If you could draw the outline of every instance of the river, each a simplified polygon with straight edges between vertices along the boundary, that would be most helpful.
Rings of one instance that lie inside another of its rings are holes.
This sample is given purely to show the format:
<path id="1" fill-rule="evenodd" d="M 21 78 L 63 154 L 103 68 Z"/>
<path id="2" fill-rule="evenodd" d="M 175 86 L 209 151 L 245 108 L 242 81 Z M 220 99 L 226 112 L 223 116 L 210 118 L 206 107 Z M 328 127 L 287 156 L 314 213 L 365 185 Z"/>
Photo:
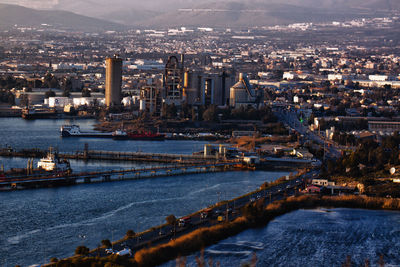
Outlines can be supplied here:
<path id="1" fill-rule="evenodd" d="M 249 171 L 241 172 L 214 173 L 107 183 L 77 185 L 77 186 L 5 192 L 0 192 L 0 266 L 7 266 L 41 264 L 48 262 L 51 257 L 61 258 L 73 255 L 75 249 L 79 244 L 94 248 L 104 239 L 116 240 L 122 238 L 128 229 L 138 232 L 163 223 L 168 215 L 182 216 L 208 206 L 220 200 L 233 198 L 255 189 L 266 181 L 272 181 L 288 173 L 286 172 Z M 102 150 L 141 151 L 148 152 L 188 154 L 201 150 L 206 142 L 200 141 L 185 141 L 167 140 L 162 142 L 140 141 L 118 141 L 107 139 L 79 138 L 60 138 L 59 127 L 64 124 L 71 123 L 79 124 L 84 130 L 92 130 L 94 120 L 84 120 L 72 122 L 61 120 L 44 120 L 26 121 L 19 118 L 0 118 L 0 146 L 9 145 L 17 149 L 28 148 L 39 148 L 43 149 L 53 146 L 61 151 L 74 151 L 83 149 L 84 143 L 88 143 L 90 148 Z M 91 161 L 70 161 L 74 171 L 87 170 L 104 170 L 130 168 L 145 165 L 140 163 L 131 163 Z M 13 158 L 0 158 L 0 162 L 6 169 L 26 166 L 27 159 Z"/>

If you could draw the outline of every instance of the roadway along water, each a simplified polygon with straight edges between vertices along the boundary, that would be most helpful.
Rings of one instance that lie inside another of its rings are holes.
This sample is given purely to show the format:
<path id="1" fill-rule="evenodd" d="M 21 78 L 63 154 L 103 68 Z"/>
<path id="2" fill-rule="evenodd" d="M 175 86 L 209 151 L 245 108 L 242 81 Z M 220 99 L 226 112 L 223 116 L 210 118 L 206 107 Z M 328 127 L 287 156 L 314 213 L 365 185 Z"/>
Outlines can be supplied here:
<path id="1" fill-rule="evenodd" d="M 248 230 L 234 237 L 229 238 L 215 245 L 206 248 L 204 253 L 206 261 L 211 259 L 215 262 L 220 262 L 221 266 L 227 266 L 238 267 L 251 261 L 255 252 L 257 259 L 257 266 L 342 266 L 349 254 L 355 266 L 363 266 L 367 258 L 373 266 L 377 266 L 380 255 L 383 255 L 386 266 L 400 266 L 400 212 L 377 211 L 352 209 L 319 209 L 317 210 L 299 210 L 277 218 L 264 228 Z M 187 266 L 196 266 L 195 257 L 201 255 L 198 253 L 187 258 Z M 175 266 L 175 261 L 163 265 L 163 267 Z"/>

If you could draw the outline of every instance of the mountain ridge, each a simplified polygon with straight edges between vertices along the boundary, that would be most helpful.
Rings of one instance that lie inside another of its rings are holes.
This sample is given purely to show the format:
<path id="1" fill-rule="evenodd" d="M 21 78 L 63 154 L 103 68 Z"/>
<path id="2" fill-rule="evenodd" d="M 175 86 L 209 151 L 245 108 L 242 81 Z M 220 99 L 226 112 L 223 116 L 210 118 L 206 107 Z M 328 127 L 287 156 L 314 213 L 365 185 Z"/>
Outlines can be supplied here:
<path id="1" fill-rule="evenodd" d="M 40 10 L 32 9 L 16 5 L 0 4 L 0 28 L 8 28 L 16 25 L 24 27 L 36 27 L 44 24 L 51 25 L 57 29 L 70 30 L 87 31 L 110 30 L 120 30 L 126 28 L 125 26 L 112 22 L 90 17 L 84 16 L 67 11 L 59 10 Z"/>

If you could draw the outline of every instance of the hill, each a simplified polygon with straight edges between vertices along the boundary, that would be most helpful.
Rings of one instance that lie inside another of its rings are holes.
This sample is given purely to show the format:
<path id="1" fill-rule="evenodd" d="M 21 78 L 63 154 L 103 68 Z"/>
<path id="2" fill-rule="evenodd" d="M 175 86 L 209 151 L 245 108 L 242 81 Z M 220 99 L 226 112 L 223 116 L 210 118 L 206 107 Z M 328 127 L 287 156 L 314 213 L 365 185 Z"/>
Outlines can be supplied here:
<path id="1" fill-rule="evenodd" d="M 400 10 L 400 0 L 288 0 L 283 2 L 279 0 L 227 0 L 223 1 L 211 0 L 155 0 L 145 1 L 115 0 L 111 1 L 103 0 L 0 0 L 0 2 L 16 3 L 21 5 L 49 10 L 63 10 L 124 25 L 161 28 L 179 26 L 233 27 L 267 26 L 300 22 L 319 22 L 357 18 L 363 17 L 384 16 Z M 71 26 L 89 25 L 93 26 L 104 25 L 100 23 L 82 20 L 82 23 L 78 22 Z M 80 21 L 77 17 L 67 21 L 69 22 Z M 2 21 L 2 14 L 0 14 L 0 24 Z M 66 20 L 61 23 L 66 24 Z"/>
<path id="2" fill-rule="evenodd" d="M 342 4 L 332 4 L 340 2 L 343 0 L 332 0 L 328 4 L 328 0 L 322 1 L 327 5 L 323 6 L 317 5 L 312 5 L 316 0 L 293 0 L 283 3 L 273 0 L 266 2 L 236 2 L 232 1 L 228 2 L 217 2 L 200 5 L 167 13 L 162 14 L 156 17 L 140 22 L 139 25 L 146 26 L 157 26 L 161 25 L 170 27 L 177 26 L 196 26 L 219 27 L 241 27 L 264 26 L 287 24 L 299 22 L 321 22 L 350 19 L 362 17 L 377 16 L 386 15 L 389 11 L 382 6 L 378 9 L 357 6 L 355 2 L 360 0 L 351 1 L 351 6 L 347 2 Z M 374 6 L 372 2 L 369 6 Z M 301 6 L 298 2 L 302 2 Z"/>
<path id="3" fill-rule="evenodd" d="M 15 25 L 26 27 L 37 27 L 43 24 L 47 24 L 53 26 L 54 28 L 66 30 L 80 31 L 117 30 L 126 28 L 122 25 L 98 19 L 75 14 L 71 12 L 55 10 L 37 10 L 19 6 L 16 5 L 0 4 L 0 28 L 6 29 Z"/>

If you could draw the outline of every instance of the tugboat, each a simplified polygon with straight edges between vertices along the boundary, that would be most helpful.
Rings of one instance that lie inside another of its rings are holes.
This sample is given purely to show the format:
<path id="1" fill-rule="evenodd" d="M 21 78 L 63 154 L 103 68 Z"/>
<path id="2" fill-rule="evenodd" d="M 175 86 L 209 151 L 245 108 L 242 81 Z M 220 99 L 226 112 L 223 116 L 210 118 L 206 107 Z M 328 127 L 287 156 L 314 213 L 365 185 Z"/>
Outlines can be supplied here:
<path id="1" fill-rule="evenodd" d="M 58 174 L 68 174 L 72 171 L 70 165 L 70 163 L 66 160 L 61 161 L 57 156 L 56 154 L 51 152 L 51 149 L 50 151 L 45 158 L 43 158 L 37 163 L 37 167 L 39 170 L 43 170 L 47 172 L 50 172 Z"/>
<path id="2" fill-rule="evenodd" d="M 126 132 L 123 130 L 119 129 L 115 131 L 112 134 L 112 138 L 116 140 L 124 140 L 129 139 L 127 132 Z"/>
<path id="3" fill-rule="evenodd" d="M 81 132 L 80 127 L 79 125 L 63 125 L 62 127 L 61 125 L 60 132 L 62 137 L 88 137 L 107 138 L 111 138 L 113 137 L 112 133 L 92 132 Z"/>

